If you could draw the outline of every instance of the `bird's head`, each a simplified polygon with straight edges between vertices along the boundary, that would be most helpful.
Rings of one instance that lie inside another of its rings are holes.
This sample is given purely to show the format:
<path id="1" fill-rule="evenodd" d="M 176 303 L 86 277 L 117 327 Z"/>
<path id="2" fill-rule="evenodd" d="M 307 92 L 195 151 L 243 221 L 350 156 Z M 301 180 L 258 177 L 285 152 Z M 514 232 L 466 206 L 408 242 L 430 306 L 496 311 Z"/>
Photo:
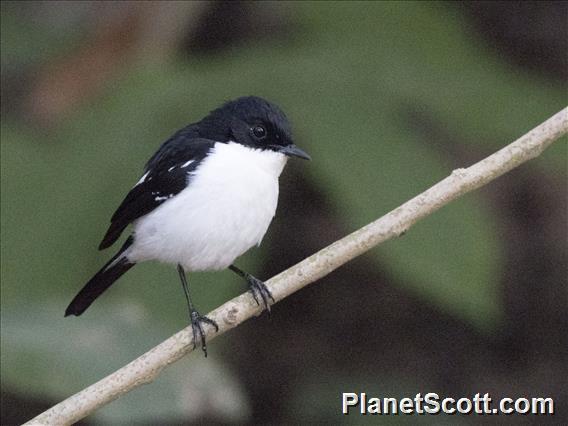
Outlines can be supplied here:
<path id="1" fill-rule="evenodd" d="M 285 115 L 279 107 L 261 98 L 253 96 L 248 96 L 229 101 L 219 108 L 213 111 L 199 123 L 199 131 L 201 136 L 222 142 L 232 141 L 255 149 L 276 151 L 288 156 L 293 156 L 305 159 L 311 159 L 309 155 L 294 144 L 292 139 L 290 123 Z"/>

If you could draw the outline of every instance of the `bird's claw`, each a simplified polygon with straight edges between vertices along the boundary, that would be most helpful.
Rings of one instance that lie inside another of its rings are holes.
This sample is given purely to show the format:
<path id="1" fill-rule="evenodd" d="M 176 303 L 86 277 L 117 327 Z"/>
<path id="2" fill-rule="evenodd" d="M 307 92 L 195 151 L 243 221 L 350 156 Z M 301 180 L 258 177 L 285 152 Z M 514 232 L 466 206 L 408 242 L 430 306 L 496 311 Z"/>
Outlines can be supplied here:
<path id="1" fill-rule="evenodd" d="M 271 311 L 270 304 L 269 300 L 270 298 L 274 304 L 275 300 L 270 291 L 264 283 L 260 280 L 250 275 L 246 277 L 250 287 L 250 290 L 258 306 L 260 306 L 260 298 L 269 314 Z"/>
<path id="2" fill-rule="evenodd" d="M 193 335 L 192 340 L 194 350 L 197 346 L 197 335 L 199 334 L 201 342 L 201 346 L 204 353 L 205 357 L 207 357 L 207 351 L 205 333 L 203 328 L 202 323 L 208 324 L 214 327 L 216 332 L 218 332 L 219 328 L 216 322 L 205 316 L 200 315 L 195 309 L 191 313 L 190 317 Z"/>

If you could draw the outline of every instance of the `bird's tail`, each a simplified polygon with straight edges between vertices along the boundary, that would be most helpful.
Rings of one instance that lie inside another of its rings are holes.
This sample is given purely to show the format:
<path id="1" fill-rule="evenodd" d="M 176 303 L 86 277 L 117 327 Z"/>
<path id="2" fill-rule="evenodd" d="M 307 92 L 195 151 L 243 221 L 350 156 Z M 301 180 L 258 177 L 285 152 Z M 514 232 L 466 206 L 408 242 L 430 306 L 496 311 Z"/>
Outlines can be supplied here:
<path id="1" fill-rule="evenodd" d="M 136 264 L 131 262 L 127 258 L 124 253 L 132 243 L 132 237 L 129 237 L 118 253 L 109 260 L 87 283 L 79 292 L 70 303 L 65 312 L 65 316 L 73 315 L 78 316 L 82 314 L 91 304 L 98 297 L 120 277 Z"/>

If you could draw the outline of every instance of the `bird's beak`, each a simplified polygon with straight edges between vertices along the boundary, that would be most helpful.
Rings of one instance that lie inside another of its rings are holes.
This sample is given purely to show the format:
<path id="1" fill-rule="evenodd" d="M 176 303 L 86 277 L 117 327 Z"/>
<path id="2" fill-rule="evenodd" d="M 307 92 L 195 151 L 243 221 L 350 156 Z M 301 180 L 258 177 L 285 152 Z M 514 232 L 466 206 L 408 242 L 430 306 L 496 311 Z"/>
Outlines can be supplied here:
<path id="1" fill-rule="evenodd" d="M 285 146 L 279 148 L 279 152 L 288 156 L 293 156 L 308 160 L 311 160 L 311 157 L 304 151 L 293 144 Z"/>

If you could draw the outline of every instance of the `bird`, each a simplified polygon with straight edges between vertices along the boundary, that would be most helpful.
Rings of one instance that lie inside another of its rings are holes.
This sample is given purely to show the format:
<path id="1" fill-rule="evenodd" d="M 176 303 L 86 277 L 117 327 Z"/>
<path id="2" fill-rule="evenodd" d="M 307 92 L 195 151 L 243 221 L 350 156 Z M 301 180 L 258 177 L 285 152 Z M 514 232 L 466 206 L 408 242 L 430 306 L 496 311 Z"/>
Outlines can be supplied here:
<path id="1" fill-rule="evenodd" d="M 260 244 L 276 212 L 279 190 L 279 177 L 290 157 L 310 160 L 311 156 L 294 144 L 290 121 L 277 105 L 257 96 L 245 96 L 226 102 L 199 121 L 182 128 L 165 141 L 147 162 L 140 177 L 111 217 L 110 225 L 99 246 L 99 250 L 110 248 L 130 225 L 130 234 L 117 252 L 84 286 L 73 299 L 65 311 L 65 316 L 79 316 L 106 290 L 125 273 L 138 263 L 152 260 L 174 265 L 177 269 L 184 293 L 193 334 L 192 343 L 194 348 L 198 346 L 197 335 L 205 356 L 207 352 L 204 324 L 219 330 L 216 322 L 198 312 L 191 298 L 186 273 L 191 272 L 230 269 L 245 280 L 257 304 L 270 312 L 270 300 L 275 300 L 264 282 L 237 267 L 233 262 L 252 247 Z"/>

